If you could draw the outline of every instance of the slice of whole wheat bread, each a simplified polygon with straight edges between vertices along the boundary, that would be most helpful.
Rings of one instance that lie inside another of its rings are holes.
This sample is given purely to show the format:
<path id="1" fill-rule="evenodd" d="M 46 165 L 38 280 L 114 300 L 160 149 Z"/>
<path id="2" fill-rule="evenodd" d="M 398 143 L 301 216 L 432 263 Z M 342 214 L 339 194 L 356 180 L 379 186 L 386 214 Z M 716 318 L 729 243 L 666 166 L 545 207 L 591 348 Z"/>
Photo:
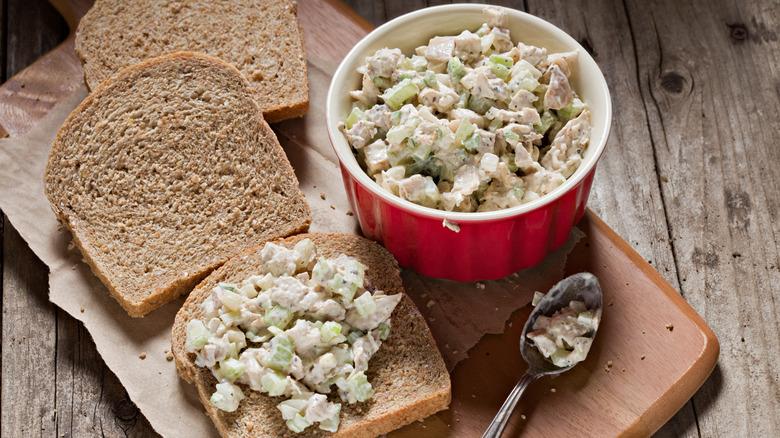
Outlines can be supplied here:
<path id="1" fill-rule="evenodd" d="M 53 145 L 44 176 L 45 192 L 57 217 L 70 230 L 86 261 L 129 315 L 139 317 L 190 289 L 232 256 L 263 241 L 306 231 L 311 220 L 310 212 L 293 170 L 272 130 L 264 120 L 245 78 L 233 67 L 218 59 L 194 53 L 180 53 L 152 59 L 128 68 L 102 84 L 76 108 L 62 126 Z"/>
<path id="2" fill-rule="evenodd" d="M 205 317 L 200 305 L 219 282 L 239 282 L 260 272 L 260 246 L 233 258 L 198 285 L 177 314 L 172 331 L 172 349 L 180 376 L 189 382 L 195 383 L 202 403 L 222 436 L 232 438 L 265 437 L 331 436 L 340 438 L 373 437 L 383 434 L 447 408 L 451 399 L 450 378 L 435 342 L 423 318 L 408 296 L 404 296 L 391 317 L 392 327 L 389 337 L 370 360 L 367 376 L 375 391 L 373 398 L 366 402 L 351 405 L 342 403 L 341 421 L 338 431 L 332 434 L 311 426 L 299 435 L 289 430 L 276 406 L 284 398 L 268 396 L 244 387 L 246 397 L 235 412 L 230 413 L 216 409 L 209 401 L 217 382 L 209 370 L 195 365 L 194 355 L 185 350 L 187 322 Z M 359 236 L 314 233 L 299 235 L 275 242 L 291 249 L 301 239 L 310 238 L 316 246 L 318 256 L 333 257 L 344 254 L 355 258 L 367 266 L 365 283 L 388 294 L 404 293 L 398 266 L 394 258 L 384 248 L 373 242 Z"/>
<path id="3" fill-rule="evenodd" d="M 239 69 L 247 78 L 257 94 L 259 103 L 267 122 L 271 123 L 305 114 L 308 109 L 308 84 L 302 31 L 298 23 L 296 2 L 291 0 L 97 0 L 80 22 L 76 33 L 75 50 L 83 62 L 86 82 L 91 90 L 124 68 L 152 57 L 182 51 L 199 52 L 225 60 Z"/>

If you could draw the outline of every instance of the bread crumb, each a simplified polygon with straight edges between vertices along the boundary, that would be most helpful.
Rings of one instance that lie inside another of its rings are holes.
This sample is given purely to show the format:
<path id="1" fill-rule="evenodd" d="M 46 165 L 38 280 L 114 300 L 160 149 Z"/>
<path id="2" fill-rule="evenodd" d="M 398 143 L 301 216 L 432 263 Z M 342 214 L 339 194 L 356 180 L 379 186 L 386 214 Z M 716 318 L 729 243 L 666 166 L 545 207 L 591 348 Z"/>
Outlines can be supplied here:
<path id="1" fill-rule="evenodd" d="M 84 306 L 80 307 L 80 312 L 83 313 L 85 312 L 85 308 L 83 307 Z"/>
<path id="2" fill-rule="evenodd" d="M 459 353 L 459 351 L 457 350 L 453 350 L 452 353 L 453 354 L 455 355 Z"/>
<path id="3" fill-rule="evenodd" d="M 75 264 L 72 266 L 72 270 L 76 270 L 78 266 L 79 265 Z"/>
<path id="4" fill-rule="evenodd" d="M 164 353 L 168 353 L 170 351 L 168 349 L 164 349 Z"/>
<path id="5" fill-rule="evenodd" d="M 351 211 L 353 210 L 346 210 L 346 215 L 348 216 L 352 216 L 355 214 Z"/>
<path id="6" fill-rule="evenodd" d="M 609 360 L 607 363 L 608 368 L 609 367 L 612 367 L 613 365 L 613 361 Z"/>
<path id="7" fill-rule="evenodd" d="M 254 423 L 251 421 L 247 420 L 245 423 L 245 426 L 248 432 L 250 432 L 252 431 L 254 427 Z"/>
<path id="8" fill-rule="evenodd" d="M 326 198 L 326 194 L 324 192 L 320 192 L 320 196 L 322 200 L 325 200 Z"/>
<path id="9" fill-rule="evenodd" d="M 331 205 L 330 204 L 330 208 L 333 210 L 335 210 L 335 206 Z"/>
<path id="10" fill-rule="evenodd" d="M 556 393 L 557 391 L 557 389 L 553 387 L 554 388 L 550 388 L 550 392 L 552 393 Z"/>
<path id="11" fill-rule="evenodd" d="M 525 414 L 521 414 L 520 417 L 522 420 L 526 420 L 527 418 Z"/>
<path id="12" fill-rule="evenodd" d="M 475 285 L 477 289 L 485 289 L 486 285 L 484 283 L 478 282 L 477 281 L 476 285 Z"/>
<path id="13" fill-rule="evenodd" d="M 61 223 L 58 223 L 57 226 L 57 231 L 61 231 L 63 227 Z"/>
<path id="14" fill-rule="evenodd" d="M 312 187 L 314 188 L 317 188 L 317 185 L 315 184 L 314 183 Z"/>
<path id="15" fill-rule="evenodd" d="M 611 299 L 608 304 L 608 306 L 613 306 L 614 302 L 615 301 Z"/>
<path id="16" fill-rule="evenodd" d="M 665 328 L 669 330 L 670 332 L 673 331 L 674 327 L 675 326 L 671 323 L 667 323 L 669 324 L 666 324 Z"/>
<path id="17" fill-rule="evenodd" d="M 640 356 L 640 360 L 644 360 L 646 356 L 644 354 Z"/>
<path id="18" fill-rule="evenodd" d="M 433 307 L 436 304 L 434 300 L 430 300 L 426 303 L 426 307 L 429 308 Z"/>
<path id="19" fill-rule="evenodd" d="M 143 360 L 146 358 L 146 353 L 141 353 L 138 357 Z"/>
<path id="20" fill-rule="evenodd" d="M 642 332 L 643 335 L 646 333 L 643 329 Z"/>
<path id="21" fill-rule="evenodd" d="M 163 373 L 160 371 L 158 371 L 158 375 L 161 375 Z"/>
<path id="22" fill-rule="evenodd" d="M 175 358 L 174 357 L 172 353 L 168 353 L 166 357 L 166 360 L 170 362 L 171 361 Z"/>

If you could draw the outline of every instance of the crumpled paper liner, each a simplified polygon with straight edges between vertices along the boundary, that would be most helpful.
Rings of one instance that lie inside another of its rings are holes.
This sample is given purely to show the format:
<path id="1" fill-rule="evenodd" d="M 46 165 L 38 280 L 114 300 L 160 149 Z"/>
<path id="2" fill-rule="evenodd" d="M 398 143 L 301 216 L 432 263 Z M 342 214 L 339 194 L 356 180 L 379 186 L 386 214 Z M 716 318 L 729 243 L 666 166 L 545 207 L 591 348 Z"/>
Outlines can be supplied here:
<path id="1" fill-rule="evenodd" d="M 170 343 L 170 333 L 175 314 L 184 301 L 184 296 L 139 319 L 129 317 L 82 261 L 80 252 L 71 243 L 72 236 L 60 226 L 43 192 L 43 175 L 50 147 L 63 121 L 88 93 L 83 85 L 70 97 L 58 105 L 23 138 L 0 140 L 0 207 L 32 249 L 50 269 L 50 300 L 85 325 L 107 365 L 117 375 L 131 398 L 158 432 L 165 437 L 217 437 L 217 433 L 200 402 L 194 387 L 178 378 L 173 361 L 167 360 Z M 449 369 L 467 357 L 468 351 L 485 333 L 502 333 L 507 320 L 514 311 L 530 303 L 534 290 L 546 291 L 562 277 L 567 254 L 582 235 L 576 228 L 567 244 L 547 258 L 541 265 L 512 275 L 502 280 L 468 283 L 429 279 L 406 269 L 402 270 L 405 288 L 427 320 Z M 274 128 L 294 168 L 312 211 L 311 232 L 360 233 L 355 219 L 351 216 L 336 157 L 330 146 L 325 126 L 325 95 L 336 64 L 309 57 L 310 111 L 305 117 L 276 124 Z"/>

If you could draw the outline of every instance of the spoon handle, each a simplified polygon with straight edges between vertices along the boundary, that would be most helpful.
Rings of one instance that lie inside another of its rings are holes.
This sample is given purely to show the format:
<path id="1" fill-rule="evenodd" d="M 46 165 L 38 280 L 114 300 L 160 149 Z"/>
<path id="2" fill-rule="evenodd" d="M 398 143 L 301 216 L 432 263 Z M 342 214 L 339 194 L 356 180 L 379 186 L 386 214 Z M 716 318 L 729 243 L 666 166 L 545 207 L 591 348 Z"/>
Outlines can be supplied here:
<path id="1" fill-rule="evenodd" d="M 527 371 L 513 389 L 482 436 L 482 438 L 499 438 L 502 434 L 512 413 L 525 390 L 538 376 Z"/>

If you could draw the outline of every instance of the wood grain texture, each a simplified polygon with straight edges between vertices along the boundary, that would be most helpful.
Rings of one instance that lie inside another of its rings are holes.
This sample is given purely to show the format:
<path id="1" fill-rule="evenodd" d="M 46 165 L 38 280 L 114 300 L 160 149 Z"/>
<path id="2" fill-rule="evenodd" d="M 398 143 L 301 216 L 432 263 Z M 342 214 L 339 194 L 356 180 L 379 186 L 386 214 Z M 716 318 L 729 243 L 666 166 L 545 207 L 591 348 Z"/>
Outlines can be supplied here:
<path id="1" fill-rule="evenodd" d="M 723 348 L 716 370 L 688 404 L 658 432 L 658 437 L 780 436 L 780 374 L 771 365 L 777 357 L 780 305 L 780 226 L 778 222 L 780 178 L 773 170 L 780 159 L 778 144 L 780 97 L 779 41 L 780 2 L 772 0 L 674 2 L 669 0 L 576 2 L 531 0 L 497 2 L 523 10 L 553 22 L 591 49 L 609 82 L 615 109 L 612 136 L 593 185 L 589 206 L 639 252 L 713 326 Z M 138 415 L 114 376 L 103 366 L 87 334 L 76 321 L 53 309 L 45 298 L 45 271 L 7 223 L 3 232 L 2 436 L 100 436 L 156 436 L 142 417 Z M 8 58 L 35 60 L 50 48 L 26 42 L 61 34 L 55 24 L 43 29 L 28 25 L 12 30 L 15 20 L 8 15 L 2 19 L 8 38 L 0 51 Z M 442 2 L 349 0 L 345 2 L 374 26 L 409 11 Z M 17 88 L 14 93 L 0 94 L 0 127 L 10 116 L 1 109 L 13 99 L 26 98 L 36 112 L 11 133 L 20 134 L 57 99 L 41 105 Z M 348 34 L 340 41 L 309 40 L 311 32 L 307 28 L 307 51 L 332 44 L 351 45 L 360 35 Z M 48 330 L 33 343 L 25 343 L 30 320 Z M 43 0 L 4 0 L 3 11 L 18 11 L 11 4 L 30 6 Z M 30 372 L 29 350 L 45 359 L 33 364 L 49 378 Z M 446 436 L 446 423 L 425 430 L 425 436 Z M 46 13 L 32 7 L 23 11 L 34 18 Z M 67 0 L 83 10 L 89 0 Z M 68 77 L 80 77 L 71 62 Z M 21 388 L 10 387 L 23 376 Z M 6 78 L 16 73 L 5 66 Z M 10 44 L 11 36 L 22 42 Z"/>

